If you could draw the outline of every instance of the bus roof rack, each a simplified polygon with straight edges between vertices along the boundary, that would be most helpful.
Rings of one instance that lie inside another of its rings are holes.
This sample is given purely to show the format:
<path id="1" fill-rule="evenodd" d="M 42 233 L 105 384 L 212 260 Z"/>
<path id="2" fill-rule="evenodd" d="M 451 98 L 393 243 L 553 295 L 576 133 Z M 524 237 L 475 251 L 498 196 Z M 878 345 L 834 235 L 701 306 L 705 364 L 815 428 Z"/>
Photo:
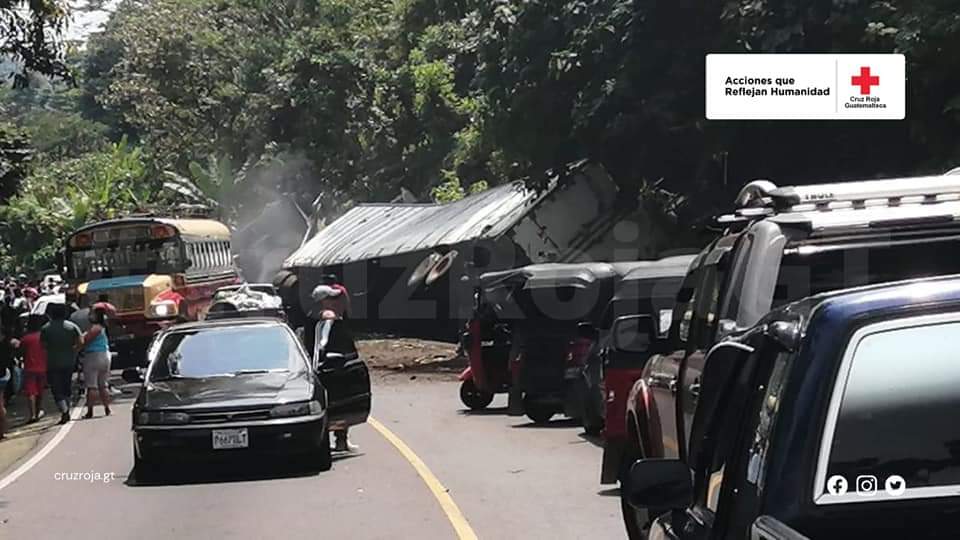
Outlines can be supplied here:
<path id="1" fill-rule="evenodd" d="M 181 204 L 176 206 L 175 206 L 172 213 L 178 218 L 210 218 L 214 211 L 208 206 L 200 204 Z"/>

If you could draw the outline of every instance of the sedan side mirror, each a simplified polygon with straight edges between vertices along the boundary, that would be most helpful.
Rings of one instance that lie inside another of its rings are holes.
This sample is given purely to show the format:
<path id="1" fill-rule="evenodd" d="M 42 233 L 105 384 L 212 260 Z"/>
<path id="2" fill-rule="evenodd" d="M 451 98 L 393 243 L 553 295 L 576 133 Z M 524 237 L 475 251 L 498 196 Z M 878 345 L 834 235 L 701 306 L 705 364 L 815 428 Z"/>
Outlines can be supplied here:
<path id="1" fill-rule="evenodd" d="M 643 459 L 637 461 L 631 466 L 626 487 L 627 497 L 630 504 L 637 508 L 666 508 L 674 510 L 685 508 L 691 504 L 693 499 L 693 482 L 690 468 L 683 462 L 676 459 Z"/>
<path id="2" fill-rule="evenodd" d="M 654 336 L 652 319 L 648 316 L 636 315 L 631 315 L 617 318 L 611 330 L 613 347 L 617 352 L 634 353 L 644 353 L 649 351 Z"/>
<path id="3" fill-rule="evenodd" d="M 135 368 L 128 368 L 123 370 L 121 375 L 123 380 L 128 383 L 143 383 L 143 377 L 139 369 Z"/>

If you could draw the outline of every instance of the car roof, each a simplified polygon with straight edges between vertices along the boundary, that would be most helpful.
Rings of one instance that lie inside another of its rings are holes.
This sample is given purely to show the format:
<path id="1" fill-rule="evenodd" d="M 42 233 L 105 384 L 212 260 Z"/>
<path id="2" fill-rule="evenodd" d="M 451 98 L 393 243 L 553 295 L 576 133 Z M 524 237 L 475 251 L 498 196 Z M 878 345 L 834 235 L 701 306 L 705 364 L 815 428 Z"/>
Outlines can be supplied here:
<path id="1" fill-rule="evenodd" d="M 219 287 L 216 291 L 238 290 L 244 287 L 248 287 L 252 290 L 263 289 L 275 290 L 277 288 L 271 283 L 264 283 L 258 282 L 256 283 L 244 283 Z"/>
<path id="2" fill-rule="evenodd" d="M 183 331 L 196 331 L 211 330 L 235 327 L 280 326 L 290 328 L 283 322 L 274 318 L 263 317 L 261 318 L 234 318 L 189 322 L 177 324 L 167 328 L 163 333 L 173 333 Z"/>
<path id="3" fill-rule="evenodd" d="M 801 318 L 803 330 L 813 334 L 813 326 L 824 329 L 845 327 L 848 321 L 870 316 L 877 317 L 896 311 L 900 312 L 912 307 L 929 310 L 935 310 L 940 307 L 954 305 L 960 306 L 960 275 L 948 275 L 877 284 L 822 293 L 778 308 L 760 321 L 760 325 L 774 321 Z"/>

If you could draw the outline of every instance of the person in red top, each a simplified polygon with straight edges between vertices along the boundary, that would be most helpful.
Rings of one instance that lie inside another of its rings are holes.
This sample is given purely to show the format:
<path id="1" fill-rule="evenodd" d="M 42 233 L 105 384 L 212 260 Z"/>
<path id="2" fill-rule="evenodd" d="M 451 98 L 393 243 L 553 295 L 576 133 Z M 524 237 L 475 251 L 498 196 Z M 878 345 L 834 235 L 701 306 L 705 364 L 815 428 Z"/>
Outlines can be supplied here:
<path id="1" fill-rule="evenodd" d="M 47 361 L 46 352 L 41 340 L 41 329 L 44 322 L 41 316 L 31 315 L 28 320 L 27 332 L 20 341 L 20 345 L 24 359 L 24 375 L 23 390 L 28 399 L 30 410 L 30 423 L 38 421 L 44 414 L 41 404 L 42 393 L 46 383 Z"/>

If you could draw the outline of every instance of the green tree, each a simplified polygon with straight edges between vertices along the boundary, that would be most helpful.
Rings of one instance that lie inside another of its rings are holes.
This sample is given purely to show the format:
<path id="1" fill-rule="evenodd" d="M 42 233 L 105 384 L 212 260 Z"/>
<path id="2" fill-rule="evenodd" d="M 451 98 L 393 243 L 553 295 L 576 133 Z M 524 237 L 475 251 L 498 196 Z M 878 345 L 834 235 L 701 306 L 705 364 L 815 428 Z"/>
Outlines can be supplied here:
<path id="1" fill-rule="evenodd" d="M 0 235 L 5 242 L 0 248 L 0 270 L 9 271 L 16 267 L 45 268 L 52 264 L 56 253 L 68 233 L 90 222 L 119 217 L 133 212 L 145 210 L 161 201 L 158 195 L 158 184 L 147 179 L 142 151 L 123 140 L 100 152 L 96 152 L 39 167 L 26 177 L 17 195 L 0 208 Z"/>
<path id="2" fill-rule="evenodd" d="M 0 35 L 0 60 L 9 57 L 14 59 L 20 66 L 13 67 L 14 85 L 20 87 L 26 86 L 30 80 L 27 72 L 31 71 L 45 75 L 69 78 L 70 74 L 66 64 L 63 60 L 62 44 L 60 39 L 66 23 L 68 7 L 65 2 L 57 0 L 0 0 L 0 27 L 3 31 Z"/>
<path id="3" fill-rule="evenodd" d="M 17 192 L 23 179 L 27 174 L 29 164 L 34 152 L 29 145 L 26 133 L 11 124 L 4 122 L 0 122 L 0 205 L 2 205 Z"/>

